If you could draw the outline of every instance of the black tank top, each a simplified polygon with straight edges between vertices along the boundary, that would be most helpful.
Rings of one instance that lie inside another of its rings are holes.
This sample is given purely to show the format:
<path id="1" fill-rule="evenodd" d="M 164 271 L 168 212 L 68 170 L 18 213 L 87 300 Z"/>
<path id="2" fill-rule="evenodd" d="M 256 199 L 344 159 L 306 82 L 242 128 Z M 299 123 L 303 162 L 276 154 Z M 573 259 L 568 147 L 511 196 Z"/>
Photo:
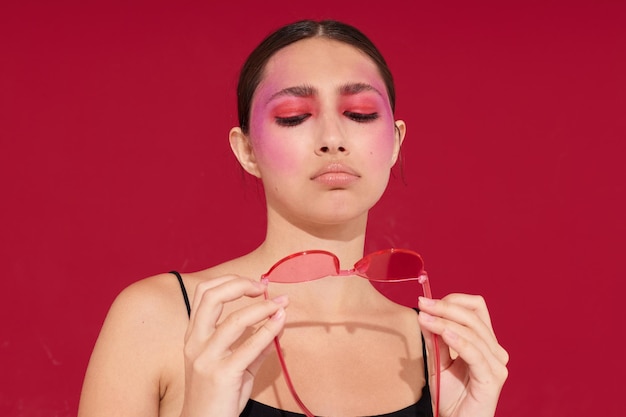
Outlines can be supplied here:
<path id="1" fill-rule="evenodd" d="M 425 377 L 426 383 L 422 390 L 422 396 L 416 403 L 406 408 L 389 413 L 370 417 L 433 417 L 430 392 L 428 382 L 428 372 L 426 360 L 426 352 L 424 340 L 422 336 L 423 357 L 424 361 Z M 268 405 L 249 399 L 244 409 L 239 417 L 306 417 L 304 414 L 296 413 L 272 407 Z M 187 311 L 188 316 L 190 316 L 191 308 L 187 292 L 181 276 L 177 271 L 171 271 L 178 279 Z"/>

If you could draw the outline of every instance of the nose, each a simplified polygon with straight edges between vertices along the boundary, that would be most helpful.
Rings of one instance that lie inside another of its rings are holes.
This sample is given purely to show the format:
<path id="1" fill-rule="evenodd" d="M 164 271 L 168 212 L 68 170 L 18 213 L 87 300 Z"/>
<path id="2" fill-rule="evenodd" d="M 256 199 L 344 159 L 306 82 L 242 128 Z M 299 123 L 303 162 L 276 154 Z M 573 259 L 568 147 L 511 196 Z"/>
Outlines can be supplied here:
<path id="1" fill-rule="evenodd" d="M 316 145 L 315 153 L 318 155 L 332 154 L 350 154 L 347 145 L 347 136 L 343 130 L 340 121 L 333 117 L 327 117 L 321 124 Z"/>

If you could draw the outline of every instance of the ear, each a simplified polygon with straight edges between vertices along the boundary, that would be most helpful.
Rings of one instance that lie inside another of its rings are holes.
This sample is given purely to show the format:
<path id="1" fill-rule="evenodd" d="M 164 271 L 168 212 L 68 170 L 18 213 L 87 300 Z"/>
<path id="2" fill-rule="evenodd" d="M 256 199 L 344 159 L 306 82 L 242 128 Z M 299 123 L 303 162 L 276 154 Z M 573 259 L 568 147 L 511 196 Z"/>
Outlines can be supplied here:
<path id="1" fill-rule="evenodd" d="M 397 120 L 394 127 L 395 133 L 395 137 L 394 148 L 392 156 L 392 166 L 395 164 L 399 156 L 400 150 L 406 134 L 406 123 L 402 120 Z"/>
<path id="2" fill-rule="evenodd" d="M 248 136 L 242 131 L 240 127 L 235 127 L 230 130 L 229 137 L 230 146 L 235 156 L 245 171 L 258 178 L 261 177 L 256 160 L 256 158 Z"/>

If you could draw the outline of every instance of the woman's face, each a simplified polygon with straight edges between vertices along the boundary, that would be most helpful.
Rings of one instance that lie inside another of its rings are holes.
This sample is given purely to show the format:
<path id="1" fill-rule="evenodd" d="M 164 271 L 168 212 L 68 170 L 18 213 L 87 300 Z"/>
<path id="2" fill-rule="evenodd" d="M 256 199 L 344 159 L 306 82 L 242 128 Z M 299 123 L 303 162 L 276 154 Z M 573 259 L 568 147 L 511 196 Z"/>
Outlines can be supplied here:
<path id="1" fill-rule="evenodd" d="M 366 214 L 384 192 L 389 178 L 390 169 L 395 162 L 404 130 L 403 122 L 399 122 L 400 130 L 395 129 L 393 116 L 384 83 L 374 62 L 362 52 L 347 44 L 323 38 L 312 38 L 297 42 L 277 52 L 268 62 L 262 79 L 254 95 L 251 110 L 249 137 L 256 161 L 258 173 L 263 182 L 269 208 L 288 218 L 298 218 L 305 221 L 333 224 Z"/>

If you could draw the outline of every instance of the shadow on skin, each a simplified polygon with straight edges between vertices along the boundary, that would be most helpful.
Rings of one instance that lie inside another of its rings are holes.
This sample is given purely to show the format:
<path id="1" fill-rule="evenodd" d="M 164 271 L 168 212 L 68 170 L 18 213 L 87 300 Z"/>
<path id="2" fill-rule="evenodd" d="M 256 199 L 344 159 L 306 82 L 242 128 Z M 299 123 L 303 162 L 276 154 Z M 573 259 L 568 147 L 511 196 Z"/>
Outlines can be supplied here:
<path id="1" fill-rule="evenodd" d="M 397 357 L 400 371 L 399 376 L 401 380 L 407 383 L 412 389 L 416 398 L 420 395 L 424 382 L 423 373 L 418 374 L 420 379 L 416 380 L 416 374 L 410 370 L 421 369 L 423 362 L 423 358 L 421 355 L 411 358 L 409 346 L 404 334 L 388 326 L 382 326 L 365 322 L 338 322 L 334 323 L 324 322 L 306 321 L 308 322 L 294 322 L 286 324 L 284 332 L 288 332 L 299 328 L 304 329 L 319 329 L 328 334 L 342 330 L 351 335 L 356 335 L 360 332 L 373 332 L 380 335 L 376 338 L 395 337 L 400 339 L 403 347 L 404 354 Z M 255 389 L 261 391 L 271 386 L 275 386 L 282 372 L 277 354 L 270 354 L 265 361 L 262 367 L 265 377 L 257 381 L 258 385 Z M 289 354 L 289 349 L 283 348 L 283 354 L 287 363 L 288 370 L 290 368 L 289 356 L 293 360 L 299 356 L 296 354 Z M 336 354 L 352 355 L 352 352 L 342 352 L 339 350 Z M 417 327 L 416 329 L 416 337 L 421 337 Z M 246 334 L 250 334 L 255 330 L 251 329 Z M 311 353 L 306 353 L 305 356 L 310 357 Z M 297 381 L 293 382 L 297 385 Z"/>

